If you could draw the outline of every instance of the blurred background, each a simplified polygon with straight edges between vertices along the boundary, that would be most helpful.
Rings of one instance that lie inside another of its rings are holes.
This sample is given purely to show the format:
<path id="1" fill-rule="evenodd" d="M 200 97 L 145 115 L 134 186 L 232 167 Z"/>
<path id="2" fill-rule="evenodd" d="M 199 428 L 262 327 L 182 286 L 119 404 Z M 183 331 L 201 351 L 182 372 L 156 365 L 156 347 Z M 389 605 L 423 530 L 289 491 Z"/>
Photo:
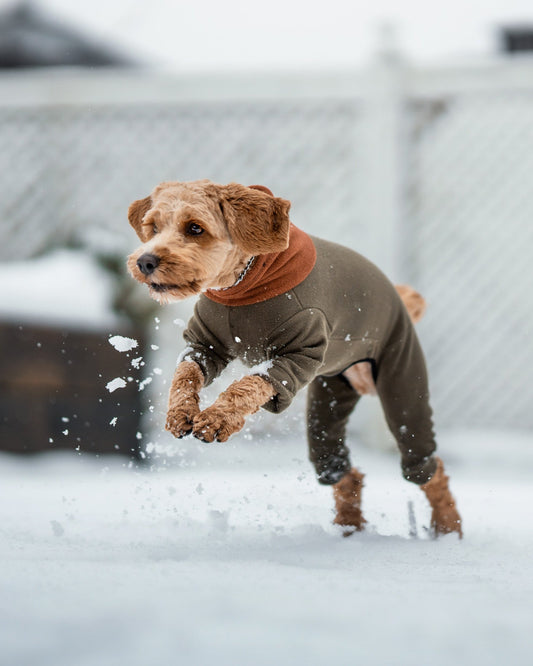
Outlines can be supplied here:
<path id="1" fill-rule="evenodd" d="M 146 196 L 159 181 L 208 178 L 218 182 L 262 183 L 292 202 L 292 220 L 305 230 L 352 247 L 377 263 L 396 282 L 409 282 L 425 295 L 430 309 L 418 329 L 428 360 L 437 429 L 532 432 L 531 335 L 533 316 L 533 6 L 523 0 L 450 0 L 441 7 L 415 1 L 366 3 L 343 0 L 263 3 L 207 0 L 190 2 L 115 0 L 75 3 L 64 0 L 0 1 L 0 257 L 0 448 L 21 453 L 62 448 L 142 457 L 156 446 L 178 446 L 162 432 L 166 394 L 192 302 L 160 308 L 125 273 L 125 258 L 138 242 L 125 217 L 130 201 Z M 368 442 L 382 442 L 386 436 L 375 403 L 363 409 L 359 426 Z M 303 438 L 301 404 L 276 424 L 265 415 L 254 427 L 260 431 L 298 427 Z M 139 346 L 122 352 L 108 342 L 111 334 L 135 339 Z M 109 382 L 121 377 L 123 387 L 114 391 Z"/>

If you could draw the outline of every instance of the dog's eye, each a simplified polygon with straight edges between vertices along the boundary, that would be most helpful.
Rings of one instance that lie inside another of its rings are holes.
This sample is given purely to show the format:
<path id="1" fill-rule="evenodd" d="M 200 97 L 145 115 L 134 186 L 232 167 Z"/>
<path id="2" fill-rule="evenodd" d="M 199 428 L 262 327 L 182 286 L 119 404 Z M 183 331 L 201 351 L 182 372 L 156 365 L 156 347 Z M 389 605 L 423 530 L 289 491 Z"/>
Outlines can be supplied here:
<path id="1" fill-rule="evenodd" d="M 199 225 L 195 223 L 189 223 L 187 227 L 187 234 L 197 236 L 197 235 L 201 235 L 204 231 L 204 229 Z"/>
<path id="2" fill-rule="evenodd" d="M 153 226 L 152 224 L 152 232 L 154 235 L 158 233 L 159 233 L 159 231 L 158 227 L 154 224 Z"/>

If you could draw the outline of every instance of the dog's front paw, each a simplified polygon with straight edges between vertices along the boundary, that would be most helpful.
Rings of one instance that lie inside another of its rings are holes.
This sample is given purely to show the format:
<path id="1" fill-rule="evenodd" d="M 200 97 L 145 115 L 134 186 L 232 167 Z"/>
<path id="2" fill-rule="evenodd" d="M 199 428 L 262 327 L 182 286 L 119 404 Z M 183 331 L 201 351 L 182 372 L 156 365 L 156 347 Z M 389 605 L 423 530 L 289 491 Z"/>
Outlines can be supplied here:
<path id="1" fill-rule="evenodd" d="M 220 442 L 224 442 L 228 440 L 231 435 L 241 430 L 246 420 L 241 415 L 229 413 L 221 407 L 212 406 L 204 410 L 194 417 L 192 433 L 195 437 L 205 442 L 213 442 L 215 439 Z"/>
<path id="2" fill-rule="evenodd" d="M 190 405 L 186 407 L 179 407 L 169 408 L 167 415 L 165 427 L 175 438 L 180 438 L 190 434 L 193 429 L 193 421 L 195 416 L 199 413 L 199 409 L 193 405 Z"/>

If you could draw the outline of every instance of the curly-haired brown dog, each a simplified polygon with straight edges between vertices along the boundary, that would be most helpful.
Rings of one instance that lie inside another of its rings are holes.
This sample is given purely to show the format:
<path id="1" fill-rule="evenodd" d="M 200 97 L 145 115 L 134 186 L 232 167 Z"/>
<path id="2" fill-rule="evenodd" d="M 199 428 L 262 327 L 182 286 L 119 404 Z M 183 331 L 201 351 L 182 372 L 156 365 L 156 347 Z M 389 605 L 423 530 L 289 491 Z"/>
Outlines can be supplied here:
<path id="1" fill-rule="evenodd" d="M 432 527 L 435 534 L 462 533 L 461 523 L 441 461 L 436 455 L 425 363 L 412 322 L 423 316 L 424 299 L 409 287 L 394 287 L 375 266 L 351 249 L 307 235 L 289 222 L 290 202 L 276 197 L 264 186 L 219 185 L 206 181 L 161 183 L 150 196 L 132 203 L 127 217 L 144 244 L 127 259 L 132 276 L 147 286 L 152 297 L 163 303 L 200 295 L 184 337 L 188 345 L 179 362 L 171 385 L 166 428 L 177 438 L 191 433 L 202 441 L 224 441 L 243 427 L 246 416 L 262 408 L 278 413 L 287 407 L 298 390 L 308 385 L 307 426 L 310 457 L 321 483 L 333 485 L 337 513 L 334 522 L 347 528 L 345 534 L 365 528 L 360 502 L 364 476 L 351 466 L 345 440 L 346 421 L 362 394 L 378 394 L 390 429 L 400 448 L 404 478 L 420 485 L 432 506 Z M 252 368 L 251 374 L 233 383 L 204 411 L 199 410 L 199 392 L 236 357 Z"/>

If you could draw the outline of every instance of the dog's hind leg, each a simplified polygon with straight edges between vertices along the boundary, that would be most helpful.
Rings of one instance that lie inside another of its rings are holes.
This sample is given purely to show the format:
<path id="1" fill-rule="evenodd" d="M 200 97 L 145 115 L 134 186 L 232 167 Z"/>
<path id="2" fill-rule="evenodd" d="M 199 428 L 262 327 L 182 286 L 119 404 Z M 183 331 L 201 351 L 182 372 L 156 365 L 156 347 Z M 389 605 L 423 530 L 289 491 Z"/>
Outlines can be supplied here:
<path id="1" fill-rule="evenodd" d="M 413 327 L 405 314 L 403 329 L 399 331 L 398 339 L 387 346 L 382 353 L 377 365 L 376 386 L 388 426 L 398 445 L 402 458 L 401 462 L 404 478 L 409 481 L 421 485 L 429 481 L 436 471 L 437 463 L 434 454 L 436 447 L 425 362 L 421 348 Z"/>
<path id="2" fill-rule="evenodd" d="M 436 445 L 433 429 L 432 411 L 430 406 L 427 374 L 423 354 L 413 328 L 405 315 L 403 330 L 396 341 L 385 349 L 378 364 L 376 385 L 389 428 L 396 440 L 402 456 L 402 471 L 405 479 L 421 486 L 429 501 L 433 510 L 432 525 L 435 535 L 456 532 L 462 535 L 461 521 L 448 486 L 448 478 L 444 473 L 442 461 L 435 455 Z"/>

